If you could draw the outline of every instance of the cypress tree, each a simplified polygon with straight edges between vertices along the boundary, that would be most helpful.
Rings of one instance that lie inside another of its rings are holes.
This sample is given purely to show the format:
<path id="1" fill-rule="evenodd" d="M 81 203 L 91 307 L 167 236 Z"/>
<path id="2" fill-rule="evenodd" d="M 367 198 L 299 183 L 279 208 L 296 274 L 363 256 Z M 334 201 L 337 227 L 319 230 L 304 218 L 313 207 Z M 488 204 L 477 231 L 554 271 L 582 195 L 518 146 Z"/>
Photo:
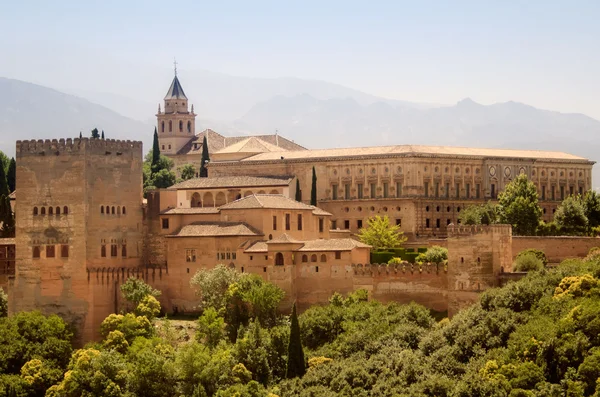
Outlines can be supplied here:
<path id="1" fill-rule="evenodd" d="M 288 348 L 288 358 L 286 376 L 287 378 L 302 377 L 306 371 L 306 367 L 300 335 L 300 329 L 297 316 L 296 307 L 296 303 L 294 303 L 291 317 L 290 334 Z"/>
<path id="2" fill-rule="evenodd" d="M 208 171 L 206 167 L 210 159 L 209 154 L 207 140 L 206 135 L 205 133 L 203 140 L 203 144 L 201 162 L 200 171 L 199 176 L 202 178 L 208 177 Z"/>
<path id="3" fill-rule="evenodd" d="M 95 138 L 96 139 L 100 137 L 99 133 L 97 128 L 94 128 L 91 132 L 91 138 Z"/>
<path id="4" fill-rule="evenodd" d="M 5 171 L 4 165 L 0 161 L 0 196 L 7 196 L 10 194 Z"/>
<path id="5" fill-rule="evenodd" d="M 299 179 L 296 179 L 296 187 L 295 200 L 299 202 L 302 202 L 302 195 L 301 193 Z"/>
<path id="6" fill-rule="evenodd" d="M 14 158 L 11 158 L 8 169 L 7 179 L 8 189 L 9 187 L 9 192 L 14 192 L 16 188 L 16 162 Z"/>
<path id="7" fill-rule="evenodd" d="M 82 139 L 82 133 L 80 130 L 79 138 Z"/>
<path id="8" fill-rule="evenodd" d="M 101 139 L 104 140 L 105 138 L 104 132 L 102 129 L 101 135 Z"/>
<path id="9" fill-rule="evenodd" d="M 317 206 L 317 180 L 315 168 L 313 165 L 312 172 L 312 177 L 311 196 L 311 200 L 310 204 L 314 206 Z"/>
<path id="10" fill-rule="evenodd" d="M 152 172 L 158 172 L 157 168 L 160 160 L 160 154 L 159 141 L 158 137 L 157 128 L 155 127 L 153 139 L 152 158 L 151 168 Z"/>
<path id="11" fill-rule="evenodd" d="M 2 222 L 2 229 L 0 234 L 5 238 L 11 237 L 15 237 L 15 225 L 14 214 L 11 207 L 10 198 L 7 196 L 0 196 L 0 219 Z"/>

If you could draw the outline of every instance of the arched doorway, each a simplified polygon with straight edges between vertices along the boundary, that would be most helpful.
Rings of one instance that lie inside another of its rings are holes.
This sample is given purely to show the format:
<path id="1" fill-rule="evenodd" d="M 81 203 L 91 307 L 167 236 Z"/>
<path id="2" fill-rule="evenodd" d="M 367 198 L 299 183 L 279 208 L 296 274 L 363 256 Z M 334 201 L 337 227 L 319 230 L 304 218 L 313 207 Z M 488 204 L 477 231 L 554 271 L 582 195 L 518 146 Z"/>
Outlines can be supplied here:
<path id="1" fill-rule="evenodd" d="M 226 198 L 224 193 L 222 192 L 218 192 L 215 199 L 215 206 L 217 206 L 218 207 L 223 205 L 226 204 Z"/>
<path id="2" fill-rule="evenodd" d="M 191 207 L 200 207 L 202 206 L 202 202 L 200 194 L 197 192 L 196 192 L 192 195 L 191 200 Z"/>
<path id="3" fill-rule="evenodd" d="M 203 197 L 203 206 L 206 207 L 214 207 L 214 202 L 212 193 L 208 192 L 206 192 Z"/>

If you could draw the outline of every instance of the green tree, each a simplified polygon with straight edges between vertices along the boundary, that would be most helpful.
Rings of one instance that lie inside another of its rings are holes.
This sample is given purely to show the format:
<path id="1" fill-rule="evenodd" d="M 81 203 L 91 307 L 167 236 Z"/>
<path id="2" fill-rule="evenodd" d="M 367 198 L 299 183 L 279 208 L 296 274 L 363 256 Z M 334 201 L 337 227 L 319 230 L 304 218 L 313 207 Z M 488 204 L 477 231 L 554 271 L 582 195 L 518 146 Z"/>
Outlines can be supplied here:
<path id="1" fill-rule="evenodd" d="M 121 285 L 120 289 L 123 298 L 134 305 L 136 307 L 149 295 L 155 298 L 161 296 L 161 291 L 155 289 L 143 281 L 143 280 L 132 277 L 130 277 L 125 283 Z"/>
<path id="2" fill-rule="evenodd" d="M 565 198 L 557 209 L 554 215 L 554 221 L 560 229 L 569 234 L 579 234 L 585 232 L 588 224 L 588 220 L 585 214 L 585 206 L 580 196 L 573 196 L 571 195 Z"/>
<path id="3" fill-rule="evenodd" d="M 102 129 L 101 134 L 101 139 L 104 140 L 105 138 L 104 132 Z"/>
<path id="4" fill-rule="evenodd" d="M 583 202 L 585 210 L 585 214 L 588 220 L 589 227 L 596 227 L 600 226 L 600 194 L 593 190 L 588 190 L 583 198 Z"/>
<path id="5" fill-rule="evenodd" d="M 151 320 L 155 318 L 160 312 L 161 308 L 160 304 L 156 298 L 153 295 L 149 294 L 143 298 L 137 306 L 135 310 L 135 314 L 139 316 L 143 316 Z"/>
<path id="6" fill-rule="evenodd" d="M 205 134 L 203 138 L 202 150 L 201 163 L 199 175 L 199 177 L 203 178 L 208 177 L 208 171 L 207 167 L 209 160 L 210 162 L 209 152 L 206 134 Z"/>
<path id="7" fill-rule="evenodd" d="M 211 307 L 205 309 L 197 322 L 196 340 L 199 342 L 203 342 L 207 346 L 212 349 L 217 346 L 220 341 L 224 339 L 224 333 L 225 323 L 223 317 L 220 316 L 215 308 Z"/>
<path id="8" fill-rule="evenodd" d="M 401 246 L 407 239 L 400 230 L 400 225 L 391 225 L 388 217 L 386 216 L 382 217 L 377 215 L 368 219 L 366 227 L 359 230 L 358 236 L 361 242 L 372 246 L 374 250 L 377 250 L 387 248 L 396 248 Z"/>
<path id="9" fill-rule="evenodd" d="M 135 340 L 128 352 L 129 360 L 131 364 L 128 385 L 128 389 L 135 396 L 159 397 L 168 396 L 177 396 L 176 388 L 177 386 L 177 372 L 175 364 L 175 353 L 173 347 L 165 343 L 159 339 L 149 340 L 140 338 Z"/>
<path id="10" fill-rule="evenodd" d="M 100 136 L 99 132 L 97 128 L 94 128 L 91 132 L 91 138 L 97 139 L 101 137 Z"/>
<path id="11" fill-rule="evenodd" d="M 157 188 L 167 188 L 175 184 L 177 179 L 175 173 L 171 171 L 165 169 L 161 169 L 161 170 L 153 174 L 151 181 L 151 185 Z"/>
<path id="12" fill-rule="evenodd" d="M 179 172 L 182 180 L 187 180 L 191 179 L 195 177 L 195 170 L 192 164 L 187 164 L 179 168 Z"/>
<path id="13" fill-rule="evenodd" d="M 3 288 L 0 287 L 0 317 L 6 317 L 8 314 L 8 297 L 6 293 L 4 292 Z"/>
<path id="14" fill-rule="evenodd" d="M 497 222 L 497 218 L 496 209 L 492 203 L 488 202 L 486 204 L 480 205 L 472 205 L 467 207 L 460 212 L 459 219 L 461 224 L 468 225 L 477 225 L 482 224 L 487 225 L 492 224 Z"/>
<path id="15" fill-rule="evenodd" d="M 317 206 L 317 179 L 315 167 L 313 165 L 312 170 L 312 175 L 311 196 L 311 200 L 310 204 L 314 206 Z"/>
<path id="16" fill-rule="evenodd" d="M 299 179 L 296 179 L 296 185 L 295 200 L 299 202 L 302 202 L 302 193 L 300 189 L 300 184 Z"/>
<path id="17" fill-rule="evenodd" d="M 498 208 L 499 222 L 512 225 L 514 234 L 519 235 L 534 235 L 540 222 L 542 211 L 538 203 L 538 199 L 537 190 L 533 182 L 529 182 L 526 175 L 521 174 L 507 185 L 504 191 L 500 193 L 499 197 Z"/>
<path id="18" fill-rule="evenodd" d="M 79 139 L 82 139 L 82 133 L 80 130 Z"/>
<path id="19" fill-rule="evenodd" d="M 421 263 L 432 263 L 438 265 L 447 261 L 448 259 L 448 251 L 446 248 L 439 246 L 433 246 L 428 248 L 426 252 L 422 253 L 417 257 L 417 261 Z"/>
<path id="20" fill-rule="evenodd" d="M 203 309 L 210 307 L 214 308 L 218 311 L 222 310 L 226 305 L 227 293 L 229 286 L 238 281 L 241 274 L 235 270 L 224 265 L 220 264 L 211 269 L 201 269 L 194 275 L 190 281 L 191 286 L 195 289 L 197 294 L 201 297 L 201 305 Z"/>
<path id="21" fill-rule="evenodd" d="M 306 366 L 301 339 L 300 330 L 296 309 L 296 304 L 294 303 L 291 316 L 290 331 L 290 335 L 288 347 L 288 356 L 286 376 L 288 378 L 302 377 L 306 371 Z"/>
<path id="22" fill-rule="evenodd" d="M 542 261 L 532 253 L 528 253 L 526 254 L 517 256 L 513 265 L 513 270 L 522 272 L 535 271 L 541 270 L 544 266 Z"/>
<path id="23" fill-rule="evenodd" d="M 6 238 L 15 237 L 15 223 L 14 214 L 11 207 L 10 198 L 7 196 L 0 196 L 0 220 L 2 223 L 2 227 L 0 230 L 0 236 Z"/>
<path id="24" fill-rule="evenodd" d="M 9 191 L 9 187 L 7 181 L 6 170 L 4 166 L 4 164 L 0 164 L 0 196 L 9 196 L 10 192 Z"/>
<path id="25" fill-rule="evenodd" d="M 154 130 L 153 141 L 153 145 L 151 153 L 151 168 L 152 172 L 155 172 L 159 170 L 159 163 L 161 155 L 160 152 L 159 140 L 156 126 Z"/>
<path id="26" fill-rule="evenodd" d="M 11 158 L 8 169 L 7 174 L 7 182 L 9 190 L 11 193 L 15 191 L 16 187 L 16 162 L 14 158 Z"/>

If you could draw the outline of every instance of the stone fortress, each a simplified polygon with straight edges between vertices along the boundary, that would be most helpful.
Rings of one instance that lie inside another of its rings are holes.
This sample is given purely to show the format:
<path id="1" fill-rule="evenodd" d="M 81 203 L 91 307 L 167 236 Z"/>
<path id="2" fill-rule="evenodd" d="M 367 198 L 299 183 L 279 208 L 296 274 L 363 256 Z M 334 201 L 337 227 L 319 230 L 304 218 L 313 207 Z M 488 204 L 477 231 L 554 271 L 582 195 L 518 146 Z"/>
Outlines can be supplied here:
<path id="1" fill-rule="evenodd" d="M 15 259 L 7 259 L 0 285 L 8 288 L 10 312 L 35 309 L 59 314 L 77 326 L 81 342 L 96 339 L 102 319 L 121 308 L 119 286 L 129 277 L 140 277 L 162 291 L 161 302 L 166 312 L 193 312 L 198 301 L 188 282 L 196 272 L 222 263 L 246 273 L 258 274 L 286 290 L 285 309 L 295 300 L 301 307 L 326 302 L 333 292 L 346 293 L 364 287 L 376 299 L 418 303 L 450 314 L 474 300 L 479 292 L 499 284 L 510 267 L 517 248 L 564 247 L 553 259 L 586 253 L 590 247 L 600 245 L 593 239 L 555 240 L 513 237 L 507 224 L 482 227 L 460 226 L 458 216 L 463 207 L 495 199 L 514 176 L 524 172 L 536 184 L 547 221 L 565 196 L 590 189 L 593 161 L 559 152 L 459 148 L 403 145 L 382 147 L 310 150 L 278 135 L 225 137 L 209 129 L 195 134 L 196 116 L 176 75 L 157 114 L 160 151 L 174 160 L 176 166 L 191 164 L 198 170 L 205 136 L 210 154 L 209 177 L 192 179 L 164 189 L 149 192 L 145 202 L 142 190 L 142 146 L 140 142 L 91 139 L 16 141 L 17 179 Z M 356 240 L 354 235 L 373 215 L 386 215 L 409 236 L 408 246 L 445 245 L 449 250 L 448 266 L 384 265 L 369 264 L 369 247 Z M 309 205 L 313 166 L 317 176 L 317 207 Z M 303 202 L 294 200 L 298 192 Z"/>

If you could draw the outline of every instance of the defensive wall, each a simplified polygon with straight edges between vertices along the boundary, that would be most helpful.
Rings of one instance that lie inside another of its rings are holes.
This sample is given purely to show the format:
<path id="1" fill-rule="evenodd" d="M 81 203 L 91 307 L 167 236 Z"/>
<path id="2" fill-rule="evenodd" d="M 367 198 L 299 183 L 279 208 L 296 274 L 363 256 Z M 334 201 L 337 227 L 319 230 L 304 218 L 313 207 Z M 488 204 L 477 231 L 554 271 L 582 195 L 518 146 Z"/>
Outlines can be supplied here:
<path id="1" fill-rule="evenodd" d="M 512 242 L 512 257 L 515 258 L 518 253 L 526 249 L 539 249 L 545 253 L 550 264 L 558 264 L 567 258 L 585 257 L 591 248 L 600 247 L 600 238 L 596 237 L 581 237 L 561 236 L 553 237 L 539 236 L 541 237 L 534 236 L 530 237 L 526 236 L 514 236 Z"/>

